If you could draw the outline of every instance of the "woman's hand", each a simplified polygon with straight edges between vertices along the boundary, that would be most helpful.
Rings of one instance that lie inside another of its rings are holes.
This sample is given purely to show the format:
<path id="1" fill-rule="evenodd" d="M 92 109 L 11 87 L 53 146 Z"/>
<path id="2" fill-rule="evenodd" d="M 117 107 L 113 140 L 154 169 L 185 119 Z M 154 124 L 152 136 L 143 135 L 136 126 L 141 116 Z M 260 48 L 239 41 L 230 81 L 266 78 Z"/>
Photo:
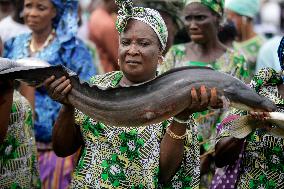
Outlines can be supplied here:
<path id="1" fill-rule="evenodd" d="M 60 78 L 55 80 L 55 76 L 51 76 L 51 77 L 45 80 L 44 85 L 47 90 L 49 96 L 54 100 L 66 105 L 70 105 L 70 103 L 68 100 L 67 96 L 70 91 L 71 91 L 72 87 L 70 83 L 70 80 L 68 79 L 64 76 Z"/>
<path id="2" fill-rule="evenodd" d="M 256 123 L 255 124 L 257 127 L 258 128 L 269 130 L 271 130 L 271 124 L 269 122 L 265 121 L 270 118 L 270 116 L 268 112 L 256 112 L 250 111 L 249 114 L 255 121 L 256 119 Z"/>
<path id="3" fill-rule="evenodd" d="M 189 107 L 182 112 L 175 116 L 176 117 L 181 119 L 184 120 L 188 119 L 188 118 L 192 113 L 199 112 L 206 110 L 208 107 L 215 108 L 221 108 L 223 107 L 223 103 L 221 99 L 218 98 L 217 92 L 216 88 L 212 88 L 210 91 L 210 95 L 208 95 L 206 87 L 203 84 L 200 88 L 200 99 L 198 96 L 196 89 L 194 88 L 191 89 L 191 103 Z"/>

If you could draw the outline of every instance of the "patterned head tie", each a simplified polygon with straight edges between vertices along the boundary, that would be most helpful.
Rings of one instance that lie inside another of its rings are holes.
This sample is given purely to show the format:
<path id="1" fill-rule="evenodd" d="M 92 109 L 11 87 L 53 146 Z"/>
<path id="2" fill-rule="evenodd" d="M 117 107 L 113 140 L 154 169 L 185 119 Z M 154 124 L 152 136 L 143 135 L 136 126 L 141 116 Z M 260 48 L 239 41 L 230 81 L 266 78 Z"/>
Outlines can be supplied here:
<path id="1" fill-rule="evenodd" d="M 58 39 L 61 44 L 68 42 L 75 37 L 77 32 L 78 26 L 78 0 L 51 0 L 51 1 L 55 7 L 57 12 L 57 14 L 53 21 L 53 28 L 55 29 L 56 33 Z"/>
<path id="2" fill-rule="evenodd" d="M 282 70 L 284 70 L 284 36 L 281 40 L 281 41 L 278 48 L 278 56 L 280 64 Z"/>
<path id="3" fill-rule="evenodd" d="M 132 0 L 115 0 L 115 1 L 119 8 L 118 15 L 116 23 L 116 27 L 119 33 L 123 32 L 125 29 L 129 20 L 129 19 L 133 19 L 141 21 L 145 23 L 151 27 L 157 35 L 162 47 L 162 50 L 165 50 L 167 42 L 168 34 L 167 27 L 159 12 L 153 9 L 140 7 L 133 7 L 133 3 Z"/>
<path id="4" fill-rule="evenodd" d="M 225 4 L 224 0 L 184 0 L 185 2 L 185 6 L 190 4 L 193 3 L 202 3 L 200 4 L 204 5 L 214 12 L 216 13 L 221 17 L 223 16 L 224 12 L 224 4 Z"/>

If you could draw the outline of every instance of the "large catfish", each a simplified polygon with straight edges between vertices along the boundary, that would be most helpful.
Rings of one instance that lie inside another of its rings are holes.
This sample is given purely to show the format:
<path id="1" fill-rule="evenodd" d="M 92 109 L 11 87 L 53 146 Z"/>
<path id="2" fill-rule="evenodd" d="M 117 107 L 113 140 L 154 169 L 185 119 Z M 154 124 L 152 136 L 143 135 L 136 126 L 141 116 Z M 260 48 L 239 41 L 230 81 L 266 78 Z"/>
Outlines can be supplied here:
<path id="1" fill-rule="evenodd" d="M 191 103 L 191 87 L 198 89 L 201 85 L 205 85 L 209 89 L 216 88 L 220 98 L 224 97 L 229 100 L 230 105 L 244 110 L 267 111 L 272 111 L 276 109 L 275 104 L 268 99 L 259 95 L 241 81 L 227 74 L 219 72 L 209 68 L 201 67 L 185 67 L 174 69 L 161 75 L 150 81 L 136 86 L 103 89 L 85 82 L 81 82 L 75 73 L 60 65 L 56 66 L 51 66 L 44 62 L 37 60 L 23 60 L 16 62 L 6 59 L 0 59 L 0 79 L 20 79 L 32 84 L 42 83 L 47 78 L 54 75 L 58 78 L 64 75 L 68 77 L 71 81 L 72 89 L 68 96 L 69 101 L 73 106 L 96 120 L 103 122 L 109 125 L 125 127 L 134 127 L 156 123 L 160 122 L 173 116 L 187 108 Z"/>

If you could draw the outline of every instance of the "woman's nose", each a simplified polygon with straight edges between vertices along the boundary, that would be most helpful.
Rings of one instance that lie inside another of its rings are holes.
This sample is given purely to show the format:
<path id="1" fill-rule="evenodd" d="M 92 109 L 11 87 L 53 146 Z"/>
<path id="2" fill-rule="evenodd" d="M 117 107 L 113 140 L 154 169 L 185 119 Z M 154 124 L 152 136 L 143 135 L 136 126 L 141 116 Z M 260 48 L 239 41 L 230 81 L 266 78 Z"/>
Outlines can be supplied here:
<path id="1" fill-rule="evenodd" d="M 133 55 L 135 55 L 139 53 L 139 52 L 138 48 L 136 44 L 131 44 L 128 50 L 128 54 Z"/>
<path id="2" fill-rule="evenodd" d="M 38 14 L 38 10 L 37 12 L 36 8 L 32 8 L 28 10 L 28 15 L 31 16 L 37 16 Z"/>
<path id="3" fill-rule="evenodd" d="M 191 23 L 190 21 L 189 26 L 190 30 L 194 30 L 198 28 L 196 23 L 197 22 L 193 20 L 195 19 L 191 20 Z"/>

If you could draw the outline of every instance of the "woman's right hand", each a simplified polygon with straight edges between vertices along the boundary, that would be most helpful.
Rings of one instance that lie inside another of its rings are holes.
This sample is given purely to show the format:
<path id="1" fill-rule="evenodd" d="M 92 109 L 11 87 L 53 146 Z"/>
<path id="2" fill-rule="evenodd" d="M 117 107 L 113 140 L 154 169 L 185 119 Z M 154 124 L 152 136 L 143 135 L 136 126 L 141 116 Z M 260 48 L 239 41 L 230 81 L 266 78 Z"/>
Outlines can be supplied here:
<path id="1" fill-rule="evenodd" d="M 70 103 L 67 97 L 68 93 L 71 91 L 72 87 L 70 83 L 70 80 L 68 79 L 64 76 L 58 79 L 55 79 L 55 76 L 52 76 L 50 77 L 44 81 L 44 85 L 47 91 L 49 96 L 54 100 L 66 105 L 70 105 Z"/>
<path id="2" fill-rule="evenodd" d="M 266 120 L 270 118 L 269 112 L 258 112 L 250 111 L 249 114 L 252 118 L 256 121 L 255 124 L 257 127 L 258 128 L 269 130 L 271 130 L 271 124 Z"/>

